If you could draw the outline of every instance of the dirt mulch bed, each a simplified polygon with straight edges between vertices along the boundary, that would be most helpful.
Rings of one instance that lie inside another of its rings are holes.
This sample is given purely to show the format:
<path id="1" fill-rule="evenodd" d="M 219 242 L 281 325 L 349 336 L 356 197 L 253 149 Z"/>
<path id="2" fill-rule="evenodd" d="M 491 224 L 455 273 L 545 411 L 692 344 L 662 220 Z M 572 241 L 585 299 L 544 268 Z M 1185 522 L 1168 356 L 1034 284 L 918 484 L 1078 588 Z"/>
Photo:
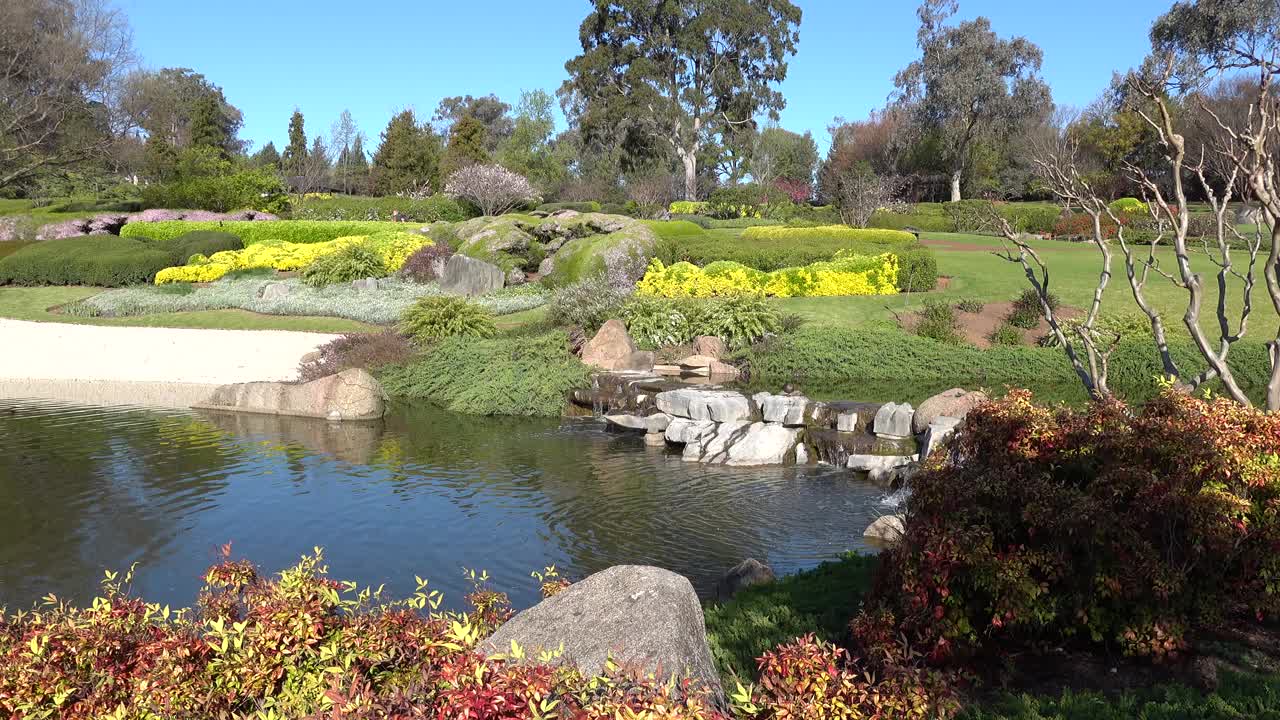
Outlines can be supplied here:
<path id="1" fill-rule="evenodd" d="M 1012 302 L 987 302 L 980 313 L 971 313 L 956 309 L 956 314 L 960 332 L 965 341 L 980 348 L 985 349 L 992 346 L 988 338 L 994 330 L 1003 325 L 1013 306 Z M 1034 346 L 1039 338 L 1050 332 L 1049 324 L 1043 318 L 1035 329 L 1016 328 L 1022 335 L 1021 346 Z M 899 324 L 908 331 L 913 333 L 920 316 L 920 311 L 899 315 Z M 1083 310 L 1070 307 L 1061 307 L 1056 311 L 1061 320 L 1070 320 L 1084 316 Z"/>

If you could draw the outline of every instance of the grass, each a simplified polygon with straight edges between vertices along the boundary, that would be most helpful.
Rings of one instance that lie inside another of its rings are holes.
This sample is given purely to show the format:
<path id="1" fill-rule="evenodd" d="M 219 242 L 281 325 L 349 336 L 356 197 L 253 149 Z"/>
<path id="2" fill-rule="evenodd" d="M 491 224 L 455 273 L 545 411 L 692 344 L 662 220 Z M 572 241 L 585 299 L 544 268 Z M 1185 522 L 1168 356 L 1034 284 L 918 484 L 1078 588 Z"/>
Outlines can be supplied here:
<path id="1" fill-rule="evenodd" d="M 840 642 L 871 585 L 879 557 L 850 554 L 819 567 L 744 590 L 725 604 L 709 604 L 703 609 L 711 652 L 728 690 L 740 679 L 744 685 L 756 679 L 755 658 L 778 644 L 809 632 L 823 639 Z M 1168 684 L 1115 694 L 1074 690 L 1048 695 L 1002 693 L 977 700 L 962 713 L 963 720 L 1230 720 L 1280 720 L 1280 676 L 1262 673 L 1221 671 L 1219 688 L 1210 694 L 1182 684 Z"/>
<path id="2" fill-rule="evenodd" d="M 119 318 L 97 318 L 77 317 L 51 312 L 51 309 L 87 298 L 102 291 L 98 288 L 76 287 L 36 287 L 30 288 L 0 287 L 0 317 L 20 320 L 108 326 L 262 330 L 284 330 L 327 333 L 376 332 L 378 327 L 350 320 L 324 317 L 263 315 L 241 310 L 217 310 L 159 314 Z"/>

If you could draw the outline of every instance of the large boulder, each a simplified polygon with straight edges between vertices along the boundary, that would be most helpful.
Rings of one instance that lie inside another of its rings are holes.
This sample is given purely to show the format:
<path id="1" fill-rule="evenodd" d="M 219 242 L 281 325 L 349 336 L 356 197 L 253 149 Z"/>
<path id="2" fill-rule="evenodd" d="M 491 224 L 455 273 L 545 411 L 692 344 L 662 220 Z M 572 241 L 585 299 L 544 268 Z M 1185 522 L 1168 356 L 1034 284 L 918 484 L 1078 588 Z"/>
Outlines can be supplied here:
<path id="1" fill-rule="evenodd" d="M 921 444 L 920 457 L 922 461 L 927 459 L 933 451 L 943 445 L 955 432 L 962 421 L 957 418 L 941 416 L 933 419 L 925 430 Z"/>
<path id="2" fill-rule="evenodd" d="M 321 418 L 332 420 L 367 420 L 381 418 L 385 412 L 385 393 L 379 382 L 365 370 L 354 368 L 306 383 L 264 382 L 237 383 L 218 387 L 206 402 L 195 407 L 203 409 Z"/>
<path id="3" fill-rule="evenodd" d="M 692 420 L 684 418 L 676 418 L 671 420 L 665 431 L 665 438 L 667 442 L 682 445 L 698 442 L 702 437 L 715 432 L 716 423 L 709 420 Z"/>
<path id="4" fill-rule="evenodd" d="M 571 219 L 571 229 L 578 238 L 566 243 L 554 252 L 554 271 L 551 275 L 558 284 L 574 282 L 601 271 L 607 271 L 614 276 L 624 276 L 631 281 L 639 280 L 643 274 L 649 258 L 654 256 L 658 242 L 657 234 L 641 220 L 622 216 L 587 213 Z"/>
<path id="5" fill-rule="evenodd" d="M 913 407 L 908 403 L 889 403 L 884 405 L 877 411 L 873 423 L 874 433 L 878 436 L 889 438 L 903 438 L 910 437 L 913 433 Z"/>
<path id="6" fill-rule="evenodd" d="M 523 662 L 536 662 L 540 653 L 564 648 L 559 660 L 574 666 L 587 676 L 603 675 L 610 660 L 623 667 L 670 677 L 691 677 L 711 695 L 712 702 L 723 707 L 724 695 L 707 642 L 702 607 L 688 579 L 661 568 L 646 566 L 615 566 L 590 576 L 515 616 L 480 644 L 480 650 L 489 655 L 510 655 L 513 643 L 524 651 Z"/>
<path id="7" fill-rule="evenodd" d="M 461 254 L 454 254 L 449 260 L 440 279 L 440 286 L 445 292 L 470 296 L 482 295 L 502 288 L 505 283 L 505 274 L 501 268 L 489 263 Z"/>
<path id="8" fill-rule="evenodd" d="M 646 372 L 651 371 L 654 365 L 654 356 L 652 352 L 638 350 L 622 322 L 616 319 L 610 319 L 600 329 L 595 336 L 584 345 L 582 353 L 582 360 L 584 364 L 611 371 L 629 371 Z"/>
<path id="9" fill-rule="evenodd" d="M 604 415 L 604 419 L 609 425 L 630 430 L 642 430 L 648 433 L 664 433 L 672 422 L 672 417 L 664 413 L 657 413 L 645 416 L 626 413 L 613 413 Z"/>
<path id="10" fill-rule="evenodd" d="M 916 410 L 912 420 L 912 429 L 915 434 L 923 433 L 935 419 L 942 416 L 963 419 L 969 411 L 988 400 L 988 396 L 980 391 L 968 391 L 961 388 L 954 388 L 933 396 L 923 402 Z"/>
<path id="11" fill-rule="evenodd" d="M 718 424 L 712 433 L 706 433 L 696 441 L 685 445 L 682 457 L 685 461 L 741 466 L 777 465 L 795 461 L 795 450 L 799 437 L 800 430 L 773 423 L 732 421 Z"/>
<path id="12" fill-rule="evenodd" d="M 722 339 L 716 336 L 699 336 L 694 339 L 693 346 L 693 350 L 696 355 L 708 356 L 718 360 L 722 360 L 729 355 L 729 351 L 727 345 Z"/>
<path id="13" fill-rule="evenodd" d="M 683 388 L 659 393 L 654 397 L 659 410 L 675 417 L 697 420 L 709 420 L 717 422 L 744 421 L 751 419 L 751 403 L 746 396 L 736 391 L 693 388 Z"/>
<path id="14" fill-rule="evenodd" d="M 916 461 L 916 456 L 883 455 L 869 454 L 856 454 L 850 455 L 846 465 L 850 470 L 867 473 L 868 479 L 877 484 L 886 487 L 891 485 L 896 469 L 907 466 Z"/>
<path id="15" fill-rule="evenodd" d="M 723 602 L 728 600 L 742 590 L 752 586 L 773 582 L 776 578 L 774 571 L 767 565 L 753 558 L 748 558 L 725 573 L 716 583 L 715 596 L 717 600 Z"/>
<path id="16" fill-rule="evenodd" d="M 878 518 L 868 526 L 864 532 L 864 538 L 883 545 L 892 545 L 897 543 L 905 533 L 905 525 L 904 518 L 899 515 L 886 515 Z"/>

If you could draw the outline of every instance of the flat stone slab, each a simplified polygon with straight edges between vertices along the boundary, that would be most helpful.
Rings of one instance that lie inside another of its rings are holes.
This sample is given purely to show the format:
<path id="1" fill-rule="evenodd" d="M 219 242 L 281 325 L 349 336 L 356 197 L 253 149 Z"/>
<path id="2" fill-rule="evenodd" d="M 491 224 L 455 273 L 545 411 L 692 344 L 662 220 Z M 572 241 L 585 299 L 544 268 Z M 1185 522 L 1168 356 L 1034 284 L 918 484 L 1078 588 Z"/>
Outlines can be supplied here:
<path id="1" fill-rule="evenodd" d="M 736 391 L 689 388 L 662 392 L 655 397 L 658 409 L 670 415 L 695 420 L 711 420 L 717 422 L 745 421 L 751 419 L 751 403 L 746 396 Z"/>
<path id="2" fill-rule="evenodd" d="M 779 465 L 793 460 L 800 430 L 773 423 L 733 421 L 718 424 L 711 433 L 705 433 L 695 441 L 686 444 L 682 458 L 686 461 L 739 466 Z"/>
<path id="3" fill-rule="evenodd" d="M 348 369 L 336 374 L 305 383 L 256 382 L 225 385 L 217 388 L 205 402 L 192 406 L 201 409 L 319 418 L 331 420 L 369 420 L 381 418 L 385 413 L 385 393 L 377 380 L 364 369 Z"/>

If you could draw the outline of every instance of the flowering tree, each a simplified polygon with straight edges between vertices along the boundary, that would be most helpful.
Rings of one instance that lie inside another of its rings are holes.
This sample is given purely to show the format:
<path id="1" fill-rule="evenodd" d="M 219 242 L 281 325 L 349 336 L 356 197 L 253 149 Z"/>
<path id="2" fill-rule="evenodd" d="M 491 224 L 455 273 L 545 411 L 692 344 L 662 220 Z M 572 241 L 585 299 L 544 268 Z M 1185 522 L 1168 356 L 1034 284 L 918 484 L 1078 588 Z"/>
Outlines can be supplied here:
<path id="1" fill-rule="evenodd" d="M 499 215 L 535 198 L 536 192 L 527 178 L 495 164 L 465 166 L 451 174 L 446 183 L 445 194 L 453 198 L 465 200 L 475 204 L 485 216 Z"/>

